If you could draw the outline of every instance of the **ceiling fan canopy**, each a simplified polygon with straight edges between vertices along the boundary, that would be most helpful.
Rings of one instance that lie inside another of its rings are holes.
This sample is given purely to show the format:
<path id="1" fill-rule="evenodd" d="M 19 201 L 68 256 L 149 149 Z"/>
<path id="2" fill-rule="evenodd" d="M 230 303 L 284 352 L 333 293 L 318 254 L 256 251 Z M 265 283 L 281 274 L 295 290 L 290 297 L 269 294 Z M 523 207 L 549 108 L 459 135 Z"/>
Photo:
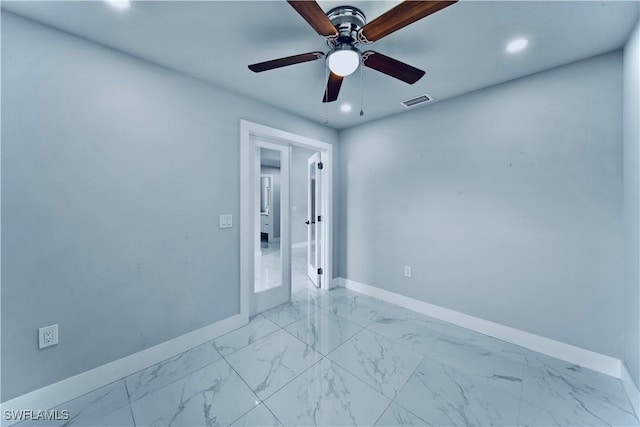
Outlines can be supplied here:
<path id="1" fill-rule="evenodd" d="M 318 34 L 325 38 L 330 50 L 326 55 L 322 52 L 311 52 L 249 65 L 249 69 L 255 72 L 261 72 L 295 64 L 316 60 L 326 56 L 326 65 L 329 71 L 329 76 L 323 99 L 325 103 L 337 100 L 343 79 L 357 70 L 359 66 L 363 65 L 410 84 L 417 82 L 425 75 L 424 71 L 402 62 L 371 50 L 362 52 L 357 48 L 361 44 L 370 44 L 423 18 L 457 2 L 457 0 L 439 1 L 404 1 L 367 24 L 365 14 L 359 9 L 352 6 L 341 6 L 333 8 L 326 14 L 315 1 L 301 0 L 303 1 L 287 1 L 307 22 Z"/>

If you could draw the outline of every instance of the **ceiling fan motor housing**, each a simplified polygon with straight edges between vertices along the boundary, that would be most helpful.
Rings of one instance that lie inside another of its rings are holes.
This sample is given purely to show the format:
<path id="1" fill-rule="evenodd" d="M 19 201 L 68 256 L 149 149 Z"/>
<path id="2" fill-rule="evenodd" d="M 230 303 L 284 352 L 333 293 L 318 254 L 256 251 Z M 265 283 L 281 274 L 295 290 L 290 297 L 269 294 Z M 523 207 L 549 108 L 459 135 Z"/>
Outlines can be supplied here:
<path id="1" fill-rule="evenodd" d="M 355 46 L 358 42 L 357 31 L 366 24 L 366 18 L 363 12 L 357 8 L 352 6 L 340 6 L 330 10 L 327 14 L 328 18 L 338 31 L 338 37 L 332 40 L 328 40 L 328 43 L 333 47 L 343 45 Z"/>

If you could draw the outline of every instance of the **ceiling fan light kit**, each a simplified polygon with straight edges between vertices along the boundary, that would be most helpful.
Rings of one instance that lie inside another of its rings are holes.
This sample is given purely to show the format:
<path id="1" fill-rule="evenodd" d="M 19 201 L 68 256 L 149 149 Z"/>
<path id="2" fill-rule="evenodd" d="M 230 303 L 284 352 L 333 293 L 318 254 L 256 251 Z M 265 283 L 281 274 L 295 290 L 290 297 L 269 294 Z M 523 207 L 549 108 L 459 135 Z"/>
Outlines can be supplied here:
<path id="1" fill-rule="evenodd" d="M 329 70 L 339 76 L 345 77 L 350 75 L 357 70 L 360 64 L 361 56 L 357 48 L 350 46 L 344 45 L 338 47 L 327 55 L 327 59 L 326 59 Z"/>
<path id="2" fill-rule="evenodd" d="M 361 44 L 370 44 L 406 26 L 457 2 L 457 0 L 449 1 L 404 1 L 367 24 L 364 12 L 353 6 L 340 6 L 332 9 L 326 14 L 315 1 L 288 1 L 289 5 L 295 9 L 315 31 L 325 39 L 330 49 L 326 56 L 326 66 L 330 72 L 323 99 L 324 103 L 336 101 L 343 79 L 356 71 L 360 64 L 410 84 L 414 84 L 424 76 L 424 71 L 382 54 L 369 50 L 361 53 L 357 46 Z M 261 72 L 281 67 L 315 60 L 325 56 L 322 52 L 312 52 L 250 65 L 249 69 L 255 72 Z"/>

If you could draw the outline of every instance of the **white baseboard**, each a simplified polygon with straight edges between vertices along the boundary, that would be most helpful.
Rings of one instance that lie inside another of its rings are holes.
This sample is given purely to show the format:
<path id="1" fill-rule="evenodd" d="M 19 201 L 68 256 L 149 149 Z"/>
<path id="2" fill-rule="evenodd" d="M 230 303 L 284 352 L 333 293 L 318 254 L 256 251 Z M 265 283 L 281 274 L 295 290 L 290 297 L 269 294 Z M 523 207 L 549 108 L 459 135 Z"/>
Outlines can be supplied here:
<path id="1" fill-rule="evenodd" d="M 307 246 L 307 242 L 306 241 L 304 242 L 293 243 L 291 246 L 292 249 L 303 248 L 305 248 Z"/>
<path id="2" fill-rule="evenodd" d="M 343 282 L 344 279 L 340 277 L 336 277 L 338 278 L 332 278 L 329 282 L 329 286 L 328 290 L 330 290 L 341 286 L 344 287 Z"/>
<path id="3" fill-rule="evenodd" d="M 192 348 L 205 343 L 248 323 L 248 316 L 241 313 L 133 354 L 28 393 L 2 403 L 0 410 L 0 416 L 6 410 L 43 410 L 53 408 L 98 388 L 124 378 L 141 370 L 172 357 Z M 6 424 L 4 419 L 1 425 L 6 426 L 13 424 Z"/>
<path id="4" fill-rule="evenodd" d="M 340 278 L 340 285 L 357 292 L 383 300 L 435 318 L 487 335 L 497 338 L 501 340 L 587 368 L 621 379 L 621 363 L 619 359 L 548 338 L 459 312 L 378 288 L 345 278 Z"/>
<path id="5" fill-rule="evenodd" d="M 621 363 L 621 377 L 622 383 L 632 405 L 634 410 L 637 417 L 640 417 L 640 391 L 637 386 L 630 374 L 626 365 L 627 364 Z"/>

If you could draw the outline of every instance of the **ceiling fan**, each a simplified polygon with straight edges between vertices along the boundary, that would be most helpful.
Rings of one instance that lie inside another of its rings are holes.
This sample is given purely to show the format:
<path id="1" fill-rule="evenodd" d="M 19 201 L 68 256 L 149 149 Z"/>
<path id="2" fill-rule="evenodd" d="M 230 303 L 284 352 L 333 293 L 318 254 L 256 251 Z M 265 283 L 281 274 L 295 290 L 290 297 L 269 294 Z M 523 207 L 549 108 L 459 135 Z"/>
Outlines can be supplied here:
<path id="1" fill-rule="evenodd" d="M 341 6 L 331 9 L 326 15 L 317 2 L 312 0 L 294 1 L 286 1 L 303 17 L 318 34 L 324 37 L 330 49 L 327 54 L 317 51 L 277 59 L 249 65 L 249 69 L 257 73 L 282 67 L 316 60 L 326 56 L 326 65 L 329 70 L 329 76 L 323 99 L 324 103 L 336 101 L 344 78 L 356 71 L 360 64 L 410 84 L 415 83 L 423 77 L 424 71 L 392 58 L 371 50 L 360 52 L 357 45 L 373 43 L 402 28 L 457 2 L 459 0 L 447 1 L 404 1 L 367 24 L 365 14 L 354 6 Z"/>

